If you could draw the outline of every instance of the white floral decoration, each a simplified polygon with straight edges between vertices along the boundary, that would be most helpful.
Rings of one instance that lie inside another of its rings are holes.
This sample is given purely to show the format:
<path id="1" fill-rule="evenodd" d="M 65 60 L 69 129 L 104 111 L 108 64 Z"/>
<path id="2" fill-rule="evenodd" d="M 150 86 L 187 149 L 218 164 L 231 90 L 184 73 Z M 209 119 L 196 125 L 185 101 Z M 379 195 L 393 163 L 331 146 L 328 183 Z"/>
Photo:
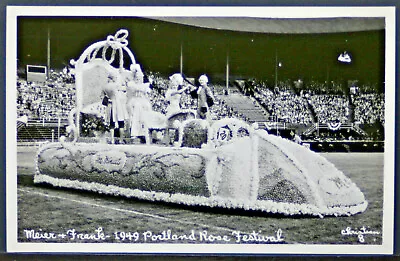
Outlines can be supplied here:
<path id="1" fill-rule="evenodd" d="M 319 204 L 307 203 L 300 204 L 257 199 L 259 186 L 258 145 L 258 139 L 264 139 L 280 148 L 283 153 L 307 176 L 307 167 L 299 162 L 293 153 L 314 153 L 301 146 L 296 146 L 291 142 L 278 137 L 271 137 L 267 133 L 261 131 L 257 131 L 253 135 L 250 131 L 250 137 L 240 138 L 243 141 L 248 140 L 251 144 L 251 161 L 247 179 L 249 185 L 250 197 L 223 197 L 218 194 L 224 175 L 221 167 L 225 164 L 230 164 L 233 159 L 230 154 L 225 153 L 224 146 L 230 146 L 227 151 L 233 152 L 232 148 L 235 148 L 235 141 L 230 142 L 229 144 L 223 145 L 219 148 L 209 147 L 201 149 L 191 148 L 162 148 L 166 150 L 179 150 L 182 154 L 193 153 L 198 153 L 207 159 L 206 170 L 206 175 L 207 187 L 210 192 L 210 197 L 189 195 L 180 193 L 169 193 L 157 191 L 147 191 L 130 188 L 126 188 L 93 182 L 86 182 L 78 180 L 73 180 L 56 178 L 40 173 L 39 160 L 36 160 L 36 173 L 34 179 L 34 183 L 48 183 L 54 186 L 87 190 L 103 194 L 118 195 L 142 199 L 152 201 L 161 201 L 194 206 L 200 206 L 230 208 L 249 210 L 255 210 L 270 213 L 281 213 L 287 215 L 310 215 L 322 217 L 326 215 L 343 216 L 352 215 L 364 211 L 368 205 L 367 201 L 363 198 L 359 203 L 350 205 L 342 202 L 340 206 L 333 201 L 327 201 L 321 196 Z M 61 143 L 60 145 L 73 154 L 78 150 L 87 149 L 107 150 L 112 146 L 118 150 L 122 148 L 128 149 L 129 147 L 104 144 Z M 317 190 L 314 196 L 322 195 L 315 180 L 308 178 L 307 183 L 311 188 Z M 37 158 L 49 146 L 59 146 L 53 143 L 43 143 L 39 148 Z M 338 174 L 349 187 L 358 189 L 354 184 L 339 171 Z M 152 151 L 161 149 L 149 146 L 140 146 L 142 153 L 148 153 Z M 333 164 L 318 155 L 312 156 L 318 156 L 318 160 L 327 166 L 333 168 Z M 232 193 L 236 193 L 237 187 L 232 187 Z M 238 186 L 236 183 L 242 183 L 240 179 L 233 185 Z"/>
<path id="2" fill-rule="evenodd" d="M 248 201 L 234 200 L 228 198 L 196 196 L 178 193 L 172 194 L 163 192 L 147 191 L 138 190 L 138 189 L 123 188 L 112 185 L 108 185 L 91 182 L 87 182 L 76 180 L 60 179 L 45 175 L 39 174 L 34 177 L 34 183 L 47 183 L 57 187 L 72 188 L 85 190 L 107 195 L 124 196 L 130 198 L 136 198 L 151 201 L 160 201 L 187 205 L 192 206 L 220 207 L 225 208 L 235 208 L 247 210 L 253 210 L 271 213 L 281 213 L 287 215 L 308 215 L 317 216 L 322 218 L 326 215 L 343 216 L 348 216 L 365 211 L 368 204 L 365 202 L 359 205 L 328 208 L 326 207 L 320 208 L 314 205 L 306 204 L 298 204 L 279 202 L 275 202 L 271 200 L 259 200 L 249 203 Z"/>

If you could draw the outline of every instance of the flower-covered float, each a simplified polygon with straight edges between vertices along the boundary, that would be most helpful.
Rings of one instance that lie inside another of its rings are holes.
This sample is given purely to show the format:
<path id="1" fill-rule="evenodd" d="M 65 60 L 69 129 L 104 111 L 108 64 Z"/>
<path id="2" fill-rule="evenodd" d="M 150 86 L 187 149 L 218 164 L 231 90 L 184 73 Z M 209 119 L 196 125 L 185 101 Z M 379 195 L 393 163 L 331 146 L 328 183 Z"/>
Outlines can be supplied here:
<path id="1" fill-rule="evenodd" d="M 34 179 L 35 183 L 47 183 L 57 187 L 80 189 L 106 194 L 123 196 L 154 201 L 161 201 L 187 205 L 251 210 L 289 215 L 336 216 L 357 214 L 364 211 L 368 204 L 359 188 L 331 163 L 321 156 L 298 144 L 274 135 L 270 135 L 264 130 L 258 130 L 255 126 L 234 118 L 221 119 L 213 122 L 196 118 L 196 114 L 189 110 L 166 116 L 143 107 L 127 109 L 129 118 L 140 119 L 136 113 L 146 113 L 146 120 L 139 125 L 145 131 L 141 134 L 145 139 L 145 143 L 129 142 L 129 138 L 117 144 L 109 128 L 105 127 L 103 131 L 91 137 L 85 134 L 85 118 L 107 119 L 106 111 L 109 106 L 104 104 L 104 93 L 109 92 L 110 85 L 120 87 L 128 93 L 133 72 L 137 66 L 133 53 L 128 49 L 127 30 L 119 30 L 115 36 L 110 36 L 105 40 L 93 44 L 86 49 L 77 61 L 72 60 L 76 82 L 77 106 L 70 113 L 69 137 L 61 137 L 60 142 L 46 143 L 40 147 L 37 158 L 37 169 Z M 152 143 L 148 132 L 154 129 L 163 130 L 175 129 L 176 137 L 172 137 L 172 142 L 161 144 Z M 121 99 L 127 107 L 146 104 L 138 99 L 131 99 Z M 123 65 L 126 61 L 124 53 L 128 53 L 131 70 L 125 69 Z M 148 88 L 142 79 L 135 88 Z M 119 68 L 113 66 L 116 60 Z"/>

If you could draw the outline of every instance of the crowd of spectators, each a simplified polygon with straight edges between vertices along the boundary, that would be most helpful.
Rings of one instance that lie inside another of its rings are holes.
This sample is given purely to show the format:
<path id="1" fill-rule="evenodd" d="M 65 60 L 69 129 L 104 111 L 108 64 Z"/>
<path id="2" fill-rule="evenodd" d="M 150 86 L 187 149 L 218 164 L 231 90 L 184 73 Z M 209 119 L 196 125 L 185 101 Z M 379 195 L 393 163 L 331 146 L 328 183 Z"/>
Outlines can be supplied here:
<path id="1" fill-rule="evenodd" d="M 24 79 L 20 78 L 17 79 L 17 111 L 19 116 L 27 115 L 29 119 L 43 119 L 48 121 L 67 118 L 70 110 L 74 107 L 76 102 L 75 93 L 75 85 L 73 82 L 73 77 L 69 71 L 64 70 L 61 72 L 53 72 L 47 81 L 42 83 L 28 82 Z M 169 78 L 163 77 L 156 73 L 149 73 L 147 76 L 152 83 L 152 91 L 148 94 L 153 107 L 153 110 L 165 114 L 168 105 L 165 99 L 165 93 L 168 88 Z M 242 116 L 227 106 L 224 101 L 220 99 L 216 95 L 214 105 L 211 109 L 212 119 L 220 119 L 226 117 L 234 117 L 241 118 Z M 183 92 L 180 104 L 182 109 L 190 109 L 197 110 L 196 100 L 191 97 L 189 93 Z M 223 87 L 210 85 L 211 88 L 221 89 Z"/>
<path id="2" fill-rule="evenodd" d="M 344 95 L 344 90 L 343 92 L 342 84 L 334 81 L 330 81 L 328 85 L 328 81 L 320 82 L 315 80 L 311 80 L 303 84 L 301 90 L 299 90 L 301 96 L 303 92 L 304 93 L 308 93 L 311 95 Z"/>
<path id="3" fill-rule="evenodd" d="M 75 85 L 73 82 L 73 77 L 68 69 L 65 68 L 63 71 L 59 72 L 52 71 L 48 80 L 42 83 L 28 82 L 24 79 L 17 77 L 17 111 L 19 117 L 25 115 L 32 119 L 43 119 L 48 121 L 67 117 L 69 112 L 75 105 Z"/>
<path id="4" fill-rule="evenodd" d="M 269 113 L 274 119 L 288 123 L 302 124 L 307 125 L 313 123 L 313 118 L 311 113 L 307 105 L 307 100 L 297 95 L 287 88 L 283 92 L 280 88 L 279 91 L 271 91 L 270 89 L 262 88 L 257 88 L 254 96 L 260 103 Z"/>
<path id="5" fill-rule="evenodd" d="M 349 102 L 347 96 L 341 95 L 313 95 L 308 98 L 311 105 L 315 113 L 318 122 L 324 124 L 332 122 L 348 123 L 349 119 Z"/>
<path id="6" fill-rule="evenodd" d="M 378 121 L 384 125 L 384 94 L 368 93 L 369 94 L 361 93 L 361 94 L 352 96 L 352 101 L 355 106 L 354 115 L 354 120 L 362 124 L 373 124 Z"/>
<path id="7" fill-rule="evenodd" d="M 366 83 L 363 84 L 359 86 L 358 87 L 359 93 L 364 94 L 373 94 L 377 93 L 377 89 L 378 89 L 376 84 Z"/>
<path id="8" fill-rule="evenodd" d="M 270 114 L 272 119 L 283 122 L 299 124 L 308 124 L 318 122 L 324 124 L 333 122 L 342 123 L 348 123 L 354 121 L 363 124 L 373 124 L 376 122 L 384 123 L 384 93 L 378 93 L 375 85 L 371 84 L 362 84 L 358 89 L 358 93 L 350 96 L 345 94 L 340 83 L 336 83 L 332 81 L 329 85 L 325 83 L 321 83 L 312 80 L 304 84 L 299 85 L 293 84 L 289 81 L 280 81 L 277 87 L 269 86 L 263 82 L 259 82 L 255 85 L 254 97 Z M 353 111 L 354 116 L 350 117 Z"/>
<path id="9" fill-rule="evenodd" d="M 337 122 L 346 123 L 353 119 L 349 118 L 350 109 L 349 103 L 351 102 L 353 106 L 354 121 L 363 124 L 373 124 L 377 122 L 384 123 L 384 94 L 374 92 L 375 87 L 372 85 L 360 86 L 359 93 L 349 96 L 341 94 L 323 94 L 324 85 L 313 81 L 303 87 L 297 92 L 295 86 L 290 85 L 290 81 L 280 82 L 279 88 L 271 87 L 262 82 L 255 82 L 253 96 L 268 112 L 273 120 L 277 120 L 288 123 L 308 125 L 316 122 L 323 123 Z M 55 120 L 59 118 L 66 119 L 70 110 L 75 107 L 75 88 L 74 79 L 69 70 L 66 68 L 60 72 L 52 71 L 48 80 L 43 83 L 28 82 L 24 79 L 17 77 L 17 111 L 19 116 L 26 115 L 31 119 Z M 154 110 L 165 114 L 168 105 L 165 99 L 165 93 L 168 88 L 169 81 L 168 77 L 164 77 L 157 73 L 150 72 L 147 77 L 152 83 L 152 91 L 149 95 Z M 234 117 L 245 120 L 249 120 L 245 116 L 229 107 L 218 95 L 224 95 L 225 86 L 209 84 L 215 94 L 215 104 L 211 108 L 211 117 L 215 120 L 227 117 Z M 184 92 L 181 98 L 180 105 L 182 109 L 197 109 L 196 99 L 192 99 L 189 93 Z"/>

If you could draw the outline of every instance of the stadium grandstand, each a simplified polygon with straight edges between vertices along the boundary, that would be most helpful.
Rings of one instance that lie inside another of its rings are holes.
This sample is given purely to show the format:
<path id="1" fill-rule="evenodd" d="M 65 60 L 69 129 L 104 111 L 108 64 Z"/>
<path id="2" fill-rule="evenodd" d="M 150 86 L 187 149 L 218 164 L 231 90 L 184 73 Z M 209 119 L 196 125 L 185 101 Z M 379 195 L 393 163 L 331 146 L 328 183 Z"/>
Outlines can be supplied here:
<path id="1" fill-rule="evenodd" d="M 208 75 L 216 100 L 211 110 L 212 118 L 236 117 L 257 125 L 272 134 L 292 139 L 296 133 L 301 136 L 302 142 L 319 151 L 383 151 L 385 117 L 384 80 L 384 23 L 379 18 L 324 19 L 316 21 L 312 19 L 258 19 L 218 18 L 203 19 L 187 18 L 129 18 L 101 19 L 102 27 L 96 26 L 99 18 L 85 20 L 77 18 L 50 20 L 46 29 L 42 26 L 44 18 L 19 18 L 19 38 L 33 40 L 20 43 L 18 48 L 17 109 L 18 117 L 27 117 L 27 121 L 18 125 L 17 136 L 18 142 L 56 140 L 65 133 L 69 111 L 75 106 L 75 87 L 73 75 L 66 63 L 72 58 L 76 58 L 86 45 L 126 23 L 134 40 L 129 42 L 144 70 L 148 79 L 152 79 L 152 90 L 150 97 L 154 111 L 166 113 L 165 91 L 168 85 L 168 75 L 183 70 L 183 74 L 195 78 L 204 72 Z M 49 35 L 53 44 L 51 68 L 45 82 L 29 82 L 23 69 L 28 64 L 45 64 L 48 58 L 37 46 L 46 46 Z M 181 100 L 181 109 L 196 109 L 195 101 L 185 92 Z M 338 54 L 345 50 L 351 52 L 354 62 L 344 64 L 336 59 Z M 79 26 L 85 26 L 85 37 L 80 31 L 75 29 Z M 74 29 L 78 34 L 70 34 Z"/>

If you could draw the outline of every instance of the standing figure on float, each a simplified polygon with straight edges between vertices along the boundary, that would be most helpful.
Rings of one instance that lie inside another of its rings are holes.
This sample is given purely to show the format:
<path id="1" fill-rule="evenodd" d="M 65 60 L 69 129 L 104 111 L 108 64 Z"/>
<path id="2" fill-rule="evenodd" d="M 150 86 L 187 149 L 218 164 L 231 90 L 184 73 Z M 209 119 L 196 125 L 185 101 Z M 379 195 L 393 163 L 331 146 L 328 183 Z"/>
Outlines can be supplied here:
<path id="1" fill-rule="evenodd" d="M 210 116 L 209 109 L 214 103 L 214 97 L 212 92 L 209 86 L 208 85 L 208 77 L 204 74 L 199 77 L 198 82 L 199 80 L 200 86 L 196 89 L 192 91 L 191 90 L 191 94 L 192 98 L 197 99 L 197 118 L 202 119 L 210 120 Z"/>
<path id="2" fill-rule="evenodd" d="M 144 75 L 139 64 L 133 64 L 129 67 L 133 75 L 133 80 L 127 82 L 127 108 L 129 116 L 130 130 L 130 134 L 131 138 L 140 137 L 144 137 L 148 140 L 148 121 L 151 116 L 150 113 L 152 110 L 152 106 L 148 97 L 147 94 L 151 91 L 149 82 L 144 83 Z"/>
<path id="3" fill-rule="evenodd" d="M 126 90 L 126 86 L 121 83 L 116 77 L 109 76 L 108 80 L 105 86 L 104 91 L 105 96 L 104 97 L 102 103 L 110 108 L 108 111 L 107 121 L 110 122 L 111 136 L 113 140 L 114 135 L 122 139 L 124 138 L 124 122 L 128 117 L 128 113 L 126 105 L 127 101 Z M 116 133 L 113 133 L 115 129 Z"/>
<path id="4" fill-rule="evenodd" d="M 180 111 L 181 110 L 180 103 L 181 98 L 182 94 L 185 90 L 189 88 L 190 87 L 182 88 L 183 84 L 183 78 L 181 74 L 177 73 L 175 73 L 169 77 L 170 80 L 169 84 L 169 88 L 166 92 L 165 94 L 165 98 L 168 103 L 167 110 L 167 115 L 172 115 Z M 180 89 L 178 88 L 181 87 Z"/>

